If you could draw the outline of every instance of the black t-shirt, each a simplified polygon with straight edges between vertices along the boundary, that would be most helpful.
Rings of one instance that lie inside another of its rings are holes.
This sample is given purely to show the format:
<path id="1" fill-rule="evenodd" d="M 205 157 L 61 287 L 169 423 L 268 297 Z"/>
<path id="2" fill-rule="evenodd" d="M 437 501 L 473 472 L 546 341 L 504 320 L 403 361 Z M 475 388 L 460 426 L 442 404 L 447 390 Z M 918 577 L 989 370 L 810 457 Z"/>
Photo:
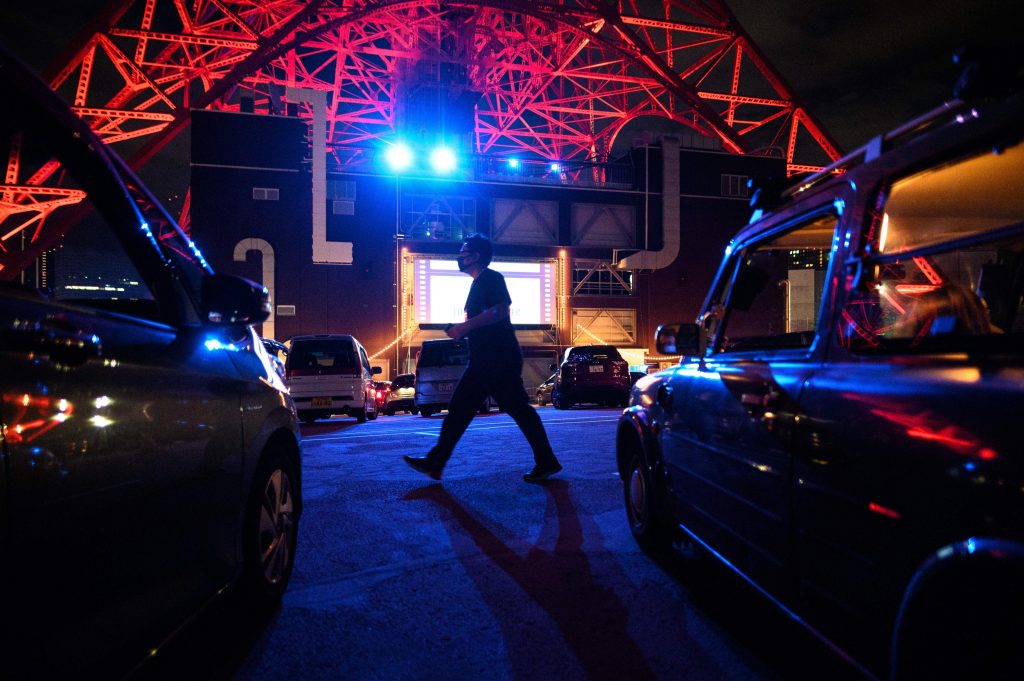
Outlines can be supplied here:
<path id="1" fill-rule="evenodd" d="M 468 334 L 470 350 L 470 364 L 478 366 L 493 366 L 521 362 L 521 352 L 510 319 L 505 319 L 500 322 L 475 329 Z M 503 275 L 486 267 L 481 274 L 473 281 L 465 305 L 466 319 L 470 319 L 498 304 L 511 305 L 511 300 Z"/>

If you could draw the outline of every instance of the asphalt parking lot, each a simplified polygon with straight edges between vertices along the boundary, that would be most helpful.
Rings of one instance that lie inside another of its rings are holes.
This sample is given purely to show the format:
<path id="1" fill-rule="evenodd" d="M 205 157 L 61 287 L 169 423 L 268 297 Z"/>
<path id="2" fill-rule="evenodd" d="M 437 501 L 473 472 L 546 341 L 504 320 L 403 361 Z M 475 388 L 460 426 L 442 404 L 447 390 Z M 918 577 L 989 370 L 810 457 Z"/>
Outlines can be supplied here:
<path id="1" fill-rule="evenodd" d="M 294 575 L 281 609 L 268 618 L 242 618 L 220 605 L 214 606 L 136 675 L 140 678 L 177 678 L 187 672 L 223 679 L 665 679 L 712 680 L 857 679 L 855 674 L 741 583 L 708 562 L 681 555 L 660 564 L 638 550 L 626 526 L 612 443 L 618 409 L 547 409 L 539 410 L 565 470 L 546 484 L 529 485 L 520 477 L 533 463 L 526 441 L 508 416 L 498 413 L 477 417 L 460 443 L 440 484 L 406 467 L 400 454 L 426 452 L 440 428 L 441 417 L 396 416 L 362 424 L 342 417 L 304 427 L 305 508 Z"/>

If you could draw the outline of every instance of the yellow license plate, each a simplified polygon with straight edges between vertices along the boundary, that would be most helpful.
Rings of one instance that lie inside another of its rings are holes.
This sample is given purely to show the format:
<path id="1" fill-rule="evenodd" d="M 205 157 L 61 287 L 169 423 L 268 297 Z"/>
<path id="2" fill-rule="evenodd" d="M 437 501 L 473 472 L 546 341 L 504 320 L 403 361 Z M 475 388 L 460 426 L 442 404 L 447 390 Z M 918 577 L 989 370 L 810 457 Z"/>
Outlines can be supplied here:
<path id="1" fill-rule="evenodd" d="M 311 402 L 311 406 L 315 408 L 328 408 L 332 406 L 332 399 L 328 397 L 320 397 L 318 398 L 312 398 Z"/>

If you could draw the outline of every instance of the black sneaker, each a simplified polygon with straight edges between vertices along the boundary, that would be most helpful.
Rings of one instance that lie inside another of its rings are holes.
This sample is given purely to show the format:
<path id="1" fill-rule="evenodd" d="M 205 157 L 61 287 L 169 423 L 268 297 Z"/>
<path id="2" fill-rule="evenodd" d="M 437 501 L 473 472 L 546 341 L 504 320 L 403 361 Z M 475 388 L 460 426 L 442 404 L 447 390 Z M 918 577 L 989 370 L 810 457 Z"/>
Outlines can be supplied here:
<path id="1" fill-rule="evenodd" d="M 419 472 L 427 475 L 434 480 L 440 480 L 444 466 L 443 463 L 439 465 L 427 457 L 416 457 L 403 455 L 403 458 L 408 465 Z"/>
<path id="2" fill-rule="evenodd" d="M 533 483 L 543 481 L 562 470 L 561 464 L 556 460 L 550 463 L 534 465 L 534 468 L 523 476 L 524 481 Z"/>

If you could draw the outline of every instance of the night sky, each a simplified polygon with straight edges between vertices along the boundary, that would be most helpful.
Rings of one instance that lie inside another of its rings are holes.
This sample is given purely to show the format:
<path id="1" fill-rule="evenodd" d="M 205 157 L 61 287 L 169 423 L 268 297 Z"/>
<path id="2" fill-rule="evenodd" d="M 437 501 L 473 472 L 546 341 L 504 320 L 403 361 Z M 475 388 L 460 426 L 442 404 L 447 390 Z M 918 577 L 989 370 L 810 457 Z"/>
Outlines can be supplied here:
<path id="1" fill-rule="evenodd" d="M 1024 24 L 1019 17 L 1019 0 L 728 0 L 728 6 L 798 98 L 846 152 L 866 142 L 871 137 L 933 107 L 950 97 L 957 70 L 951 59 L 953 49 L 962 44 L 996 45 L 1024 50 Z M 57 49 L 67 43 L 78 28 L 104 3 L 98 0 L 4 0 L 0 23 L 0 41 L 40 71 Z"/>

